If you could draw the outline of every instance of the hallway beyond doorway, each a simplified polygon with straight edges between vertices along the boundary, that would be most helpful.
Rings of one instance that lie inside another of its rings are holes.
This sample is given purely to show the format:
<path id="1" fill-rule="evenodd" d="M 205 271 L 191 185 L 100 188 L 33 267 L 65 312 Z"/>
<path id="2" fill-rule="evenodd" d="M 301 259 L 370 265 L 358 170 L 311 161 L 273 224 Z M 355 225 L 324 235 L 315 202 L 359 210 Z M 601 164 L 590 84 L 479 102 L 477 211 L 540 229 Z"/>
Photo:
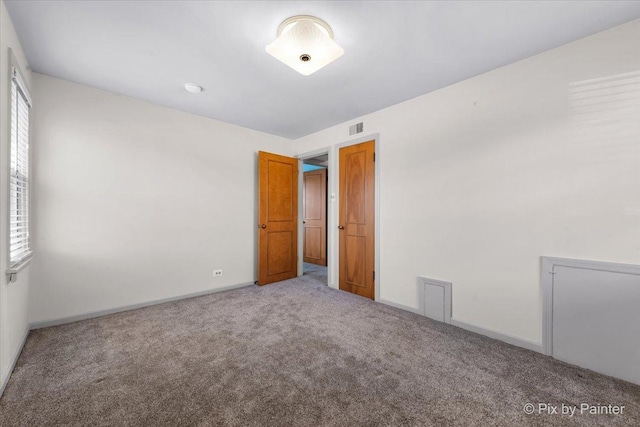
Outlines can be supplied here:
<path id="1" fill-rule="evenodd" d="M 327 272 L 328 268 L 325 266 L 318 265 L 311 263 L 303 262 L 303 276 L 310 276 L 316 279 L 324 284 L 324 285 L 328 285 Z"/>

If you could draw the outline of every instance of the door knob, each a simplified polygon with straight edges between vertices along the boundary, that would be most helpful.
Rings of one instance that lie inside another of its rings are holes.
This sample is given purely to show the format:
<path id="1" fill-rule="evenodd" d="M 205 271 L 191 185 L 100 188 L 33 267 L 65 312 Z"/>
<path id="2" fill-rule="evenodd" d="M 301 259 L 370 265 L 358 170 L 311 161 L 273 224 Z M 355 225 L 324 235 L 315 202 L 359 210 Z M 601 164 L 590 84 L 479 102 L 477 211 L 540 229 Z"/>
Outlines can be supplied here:
<path id="1" fill-rule="evenodd" d="M 266 224 L 262 224 L 261 227 L 263 229 L 265 229 L 267 227 Z"/>
<path id="2" fill-rule="evenodd" d="M 344 226 L 343 225 L 339 225 L 338 228 L 340 230 L 344 230 Z"/>
<path id="3" fill-rule="evenodd" d="M 303 224 L 306 224 L 306 221 L 303 221 Z"/>

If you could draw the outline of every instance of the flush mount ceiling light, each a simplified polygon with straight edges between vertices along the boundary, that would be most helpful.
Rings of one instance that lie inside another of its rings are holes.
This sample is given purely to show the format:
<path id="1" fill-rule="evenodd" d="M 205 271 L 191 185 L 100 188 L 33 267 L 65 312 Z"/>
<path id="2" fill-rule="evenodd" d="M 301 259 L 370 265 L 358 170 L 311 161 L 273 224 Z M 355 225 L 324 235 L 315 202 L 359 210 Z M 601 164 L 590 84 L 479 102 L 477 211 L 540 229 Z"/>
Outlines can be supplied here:
<path id="1" fill-rule="evenodd" d="M 200 86 L 196 84 L 192 83 L 186 83 L 185 85 L 185 89 L 187 92 L 194 93 L 201 93 L 203 90 L 204 89 Z"/>
<path id="2" fill-rule="evenodd" d="M 315 17 L 306 15 L 298 15 L 287 19 L 280 24 L 277 33 L 278 38 L 264 48 L 268 53 L 300 73 L 304 75 L 310 75 L 343 55 L 344 49 L 333 41 L 333 33 L 330 26 L 325 22 Z"/>

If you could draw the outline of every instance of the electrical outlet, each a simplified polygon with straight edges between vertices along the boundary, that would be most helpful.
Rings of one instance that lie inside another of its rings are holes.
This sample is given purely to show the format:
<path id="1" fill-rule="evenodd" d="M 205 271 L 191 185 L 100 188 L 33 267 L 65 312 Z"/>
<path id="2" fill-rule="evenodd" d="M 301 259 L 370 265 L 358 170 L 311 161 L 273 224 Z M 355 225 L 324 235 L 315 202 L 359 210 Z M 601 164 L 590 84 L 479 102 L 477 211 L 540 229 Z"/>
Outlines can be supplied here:
<path id="1" fill-rule="evenodd" d="M 217 270 L 214 270 L 213 273 L 213 277 L 219 277 L 223 275 L 223 270 L 221 269 Z"/>

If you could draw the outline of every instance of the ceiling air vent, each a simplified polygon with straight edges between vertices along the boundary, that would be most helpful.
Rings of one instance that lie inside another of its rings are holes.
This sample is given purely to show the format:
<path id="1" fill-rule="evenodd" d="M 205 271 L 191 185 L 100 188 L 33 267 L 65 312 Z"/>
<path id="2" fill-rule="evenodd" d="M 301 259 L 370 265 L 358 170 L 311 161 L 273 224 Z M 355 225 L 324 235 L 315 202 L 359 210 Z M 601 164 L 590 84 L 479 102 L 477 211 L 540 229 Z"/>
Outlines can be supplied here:
<path id="1" fill-rule="evenodd" d="M 363 122 L 361 122 L 350 126 L 349 129 L 349 136 L 363 132 Z"/>

